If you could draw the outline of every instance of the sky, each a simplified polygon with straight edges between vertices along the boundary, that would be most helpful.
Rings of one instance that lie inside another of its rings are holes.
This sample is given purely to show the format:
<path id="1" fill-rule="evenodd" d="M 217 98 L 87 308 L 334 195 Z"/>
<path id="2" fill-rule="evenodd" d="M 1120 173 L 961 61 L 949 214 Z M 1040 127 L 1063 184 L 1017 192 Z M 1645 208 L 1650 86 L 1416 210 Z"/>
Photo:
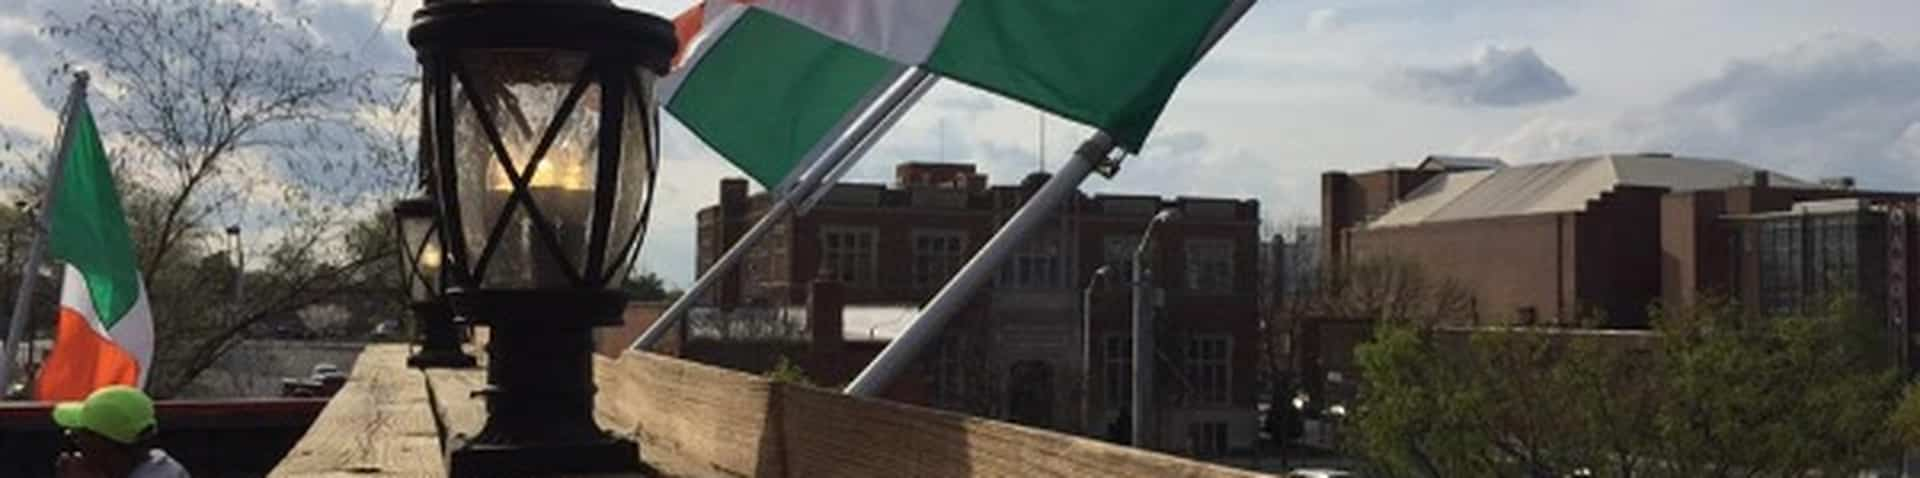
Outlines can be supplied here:
<path id="1" fill-rule="evenodd" d="M 1739 160 L 1805 179 L 1852 175 L 1867 189 L 1920 189 L 1920 45 L 1920 3 L 1909 0 L 1477 0 L 1264 1 L 1260 2 L 1181 85 L 1145 146 L 1113 179 L 1092 177 L 1083 190 L 1260 199 L 1266 220 L 1287 225 L 1314 220 L 1319 173 L 1332 170 L 1358 171 L 1413 163 L 1430 154 L 1492 155 L 1517 164 L 1603 153 L 1656 151 Z M 1059 164 L 1091 130 L 990 94 L 943 81 L 855 167 L 851 180 L 885 181 L 896 164 L 908 161 L 975 162 L 998 184 Z M 694 212 L 717 201 L 719 179 L 741 174 L 671 121 L 663 134 L 663 162 L 653 220 L 637 266 L 682 287 L 693 280 Z M 36 33 L 50 10 L 77 8 L 62 0 L 0 0 L 0 134 L 47 136 L 54 128 L 53 98 L 40 79 L 48 69 L 48 43 Z M 402 35 L 417 0 L 276 0 L 272 5 L 308 14 L 318 35 L 370 62 L 404 70 L 412 61 Z M 671 16 L 693 2 L 682 0 L 618 1 L 624 6 Z"/>

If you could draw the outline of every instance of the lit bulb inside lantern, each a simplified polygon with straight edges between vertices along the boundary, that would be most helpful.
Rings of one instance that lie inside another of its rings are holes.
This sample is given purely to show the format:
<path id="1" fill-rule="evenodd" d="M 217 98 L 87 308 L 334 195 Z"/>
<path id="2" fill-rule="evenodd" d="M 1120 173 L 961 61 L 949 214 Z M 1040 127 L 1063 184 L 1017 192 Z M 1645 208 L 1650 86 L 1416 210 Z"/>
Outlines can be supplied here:
<path id="1" fill-rule="evenodd" d="M 420 253 L 419 264 L 424 274 L 438 271 L 442 265 L 442 252 L 437 241 L 430 241 L 425 244 Z"/>
<path id="2" fill-rule="evenodd" d="M 528 187 L 551 190 L 585 191 L 590 185 L 586 156 L 578 148 L 556 144 L 550 148 L 545 157 L 528 180 Z M 488 183 L 489 189 L 503 192 L 512 190 L 512 184 L 504 168 L 490 168 L 491 172 Z"/>

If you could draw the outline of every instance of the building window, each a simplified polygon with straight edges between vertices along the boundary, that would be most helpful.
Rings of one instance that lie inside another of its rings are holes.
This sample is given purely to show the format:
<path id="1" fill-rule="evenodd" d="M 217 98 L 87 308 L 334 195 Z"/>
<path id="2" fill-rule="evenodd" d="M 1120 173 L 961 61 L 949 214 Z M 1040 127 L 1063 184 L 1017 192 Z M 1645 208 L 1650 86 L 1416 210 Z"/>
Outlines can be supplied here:
<path id="1" fill-rule="evenodd" d="M 1812 269 L 1816 274 L 1813 280 L 1822 294 L 1837 294 L 1858 292 L 1858 247 L 1860 223 L 1854 214 L 1821 216 L 1812 220 Z"/>
<path id="2" fill-rule="evenodd" d="M 1212 457 L 1225 456 L 1227 449 L 1228 426 L 1223 422 L 1197 422 L 1189 424 L 1188 428 L 1189 442 L 1191 446 L 1191 454 L 1198 457 Z"/>
<path id="3" fill-rule="evenodd" d="M 1759 262 L 1763 305 L 1767 311 L 1776 313 L 1796 310 L 1805 291 L 1803 280 L 1803 246 L 1799 216 L 1762 222 L 1759 226 L 1760 251 Z"/>
<path id="4" fill-rule="evenodd" d="M 936 287 L 942 285 L 957 272 L 966 259 L 965 252 L 965 234 L 957 231 L 913 231 L 912 236 L 913 246 L 912 285 L 919 287 Z"/>
<path id="5" fill-rule="evenodd" d="M 1216 293 L 1233 293 L 1233 244 L 1230 240 L 1207 239 L 1205 240 L 1190 240 L 1185 242 L 1186 266 L 1186 288 L 1193 291 Z"/>
<path id="6" fill-rule="evenodd" d="M 965 371 L 964 367 L 967 362 L 964 346 L 964 340 L 959 336 L 945 338 L 939 345 L 929 376 L 931 383 L 930 390 L 934 405 L 945 409 L 965 411 Z"/>
<path id="7" fill-rule="evenodd" d="M 1188 379 L 1193 387 L 1192 397 L 1200 404 L 1227 404 L 1230 393 L 1230 372 L 1231 338 L 1223 336 L 1195 336 L 1187 341 L 1185 365 Z"/>
<path id="8" fill-rule="evenodd" d="M 1761 306 L 1769 313 L 1792 313 L 1814 305 L 1820 300 L 1841 294 L 1870 292 L 1862 288 L 1859 255 L 1862 228 L 1866 226 L 1859 214 L 1828 214 L 1815 216 L 1801 215 L 1763 220 L 1747 228 L 1755 237 L 1752 252 L 1757 259 Z"/>
<path id="9" fill-rule="evenodd" d="M 1028 241 L 1018 250 L 1010 263 L 1002 267 L 1000 274 L 1000 283 L 1008 288 L 1044 289 L 1064 287 L 1062 270 L 1063 259 L 1058 234 L 1045 234 Z"/>
<path id="10" fill-rule="evenodd" d="M 1105 395 L 1108 403 L 1114 405 L 1130 403 L 1132 383 L 1132 359 L 1131 355 L 1132 341 L 1131 336 L 1111 335 L 1105 338 L 1103 351 Z"/>
<path id="11" fill-rule="evenodd" d="M 1113 235 L 1104 238 L 1104 247 L 1103 260 L 1105 264 L 1109 264 L 1114 267 L 1113 272 L 1124 278 L 1131 278 L 1133 273 L 1133 260 L 1134 254 L 1139 244 L 1139 235 Z"/>
<path id="12" fill-rule="evenodd" d="M 824 269 L 831 272 L 833 278 L 845 284 L 871 284 L 875 279 L 876 233 L 873 229 L 859 228 L 823 228 L 821 234 L 822 265 Z"/>

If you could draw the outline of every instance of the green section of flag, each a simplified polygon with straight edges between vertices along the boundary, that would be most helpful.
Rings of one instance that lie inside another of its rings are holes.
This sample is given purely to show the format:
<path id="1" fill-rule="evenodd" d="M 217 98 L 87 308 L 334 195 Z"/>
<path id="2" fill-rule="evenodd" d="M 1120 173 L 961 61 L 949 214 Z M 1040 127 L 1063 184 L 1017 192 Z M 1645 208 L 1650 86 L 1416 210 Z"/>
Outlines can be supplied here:
<path id="1" fill-rule="evenodd" d="M 962 0 L 925 66 L 947 77 L 1029 103 L 1040 108 L 1102 129 L 1128 150 L 1138 151 L 1180 80 L 1196 64 L 1199 45 L 1229 3 L 1225 0 Z"/>
<path id="2" fill-rule="evenodd" d="M 666 105 L 668 110 L 706 143 L 761 184 L 770 188 L 782 182 L 820 141 L 829 140 L 830 130 L 854 109 L 864 95 L 885 80 L 895 65 L 880 57 L 841 43 L 785 18 L 756 8 L 748 10 L 690 69 L 682 85 Z"/>
<path id="3" fill-rule="evenodd" d="M 111 167 L 92 116 L 85 102 L 79 102 L 70 114 L 66 128 L 64 168 L 54 180 L 56 187 L 49 219 L 49 241 L 53 255 L 80 271 L 89 289 L 95 310 L 106 329 L 110 329 L 134 306 L 141 294 L 136 258 L 120 197 L 116 192 Z"/>

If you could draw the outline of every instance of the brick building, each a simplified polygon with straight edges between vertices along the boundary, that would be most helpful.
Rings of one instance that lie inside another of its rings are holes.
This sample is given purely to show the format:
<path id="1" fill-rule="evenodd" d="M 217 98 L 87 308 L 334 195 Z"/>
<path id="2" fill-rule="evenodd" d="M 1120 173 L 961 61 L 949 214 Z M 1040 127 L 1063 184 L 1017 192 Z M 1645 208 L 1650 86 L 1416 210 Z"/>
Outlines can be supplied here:
<path id="1" fill-rule="evenodd" d="M 1155 231 L 1156 284 L 1164 290 L 1158 342 L 1161 346 L 1160 448 L 1206 455 L 1250 447 L 1253 442 L 1259 239 L 1259 204 L 1252 200 L 1116 195 L 1074 197 L 1046 227 L 1002 267 L 994 281 L 948 326 L 938 348 L 922 354 L 921 375 L 909 377 L 890 392 L 892 398 L 1086 435 L 1107 436 L 1128 394 L 1130 333 L 1125 271 L 1143 226 L 1161 208 L 1179 208 L 1182 218 Z M 786 337 L 784 348 L 727 346 L 759 340 L 728 336 L 728 330 L 694 324 L 684 353 L 750 370 L 768 365 L 767 349 L 792 354 L 816 383 L 833 386 L 849 380 L 1047 178 L 1035 173 L 1016 185 L 992 185 L 969 164 L 900 164 L 893 184 L 840 183 L 808 216 L 784 219 L 696 311 L 696 317 L 754 317 L 799 328 L 776 333 Z M 698 270 L 704 270 L 772 205 L 766 194 L 749 196 L 745 180 L 722 180 L 719 203 L 698 212 Z M 1116 273 L 1094 295 L 1092 333 L 1083 333 L 1081 291 L 1101 264 L 1112 264 Z M 832 308 L 834 298 L 841 302 L 839 318 L 808 320 Z M 839 297 L 818 301 L 810 291 L 823 286 Z"/>
<path id="2" fill-rule="evenodd" d="M 1915 311 L 1907 299 L 1914 291 L 1905 274 L 1919 264 L 1905 252 L 1916 244 L 1911 223 L 1915 194 L 1857 190 L 1847 178 L 1810 182 L 1728 161 L 1647 154 L 1598 156 L 1512 166 L 1492 161 L 1462 162 L 1432 157 L 1416 166 L 1353 174 L 1332 172 L 1322 175 L 1323 247 L 1331 272 L 1359 256 L 1388 255 L 1414 262 L 1433 275 L 1454 281 L 1473 293 L 1474 313 L 1457 321 L 1565 327 L 1591 317 L 1610 328 L 1643 328 L 1654 304 L 1687 304 L 1710 294 L 1734 297 L 1757 313 L 1792 311 L 1839 292 L 1854 294 L 1864 314 L 1886 323 L 1890 339 L 1907 350 L 1917 339 L 1907 320 Z"/>

